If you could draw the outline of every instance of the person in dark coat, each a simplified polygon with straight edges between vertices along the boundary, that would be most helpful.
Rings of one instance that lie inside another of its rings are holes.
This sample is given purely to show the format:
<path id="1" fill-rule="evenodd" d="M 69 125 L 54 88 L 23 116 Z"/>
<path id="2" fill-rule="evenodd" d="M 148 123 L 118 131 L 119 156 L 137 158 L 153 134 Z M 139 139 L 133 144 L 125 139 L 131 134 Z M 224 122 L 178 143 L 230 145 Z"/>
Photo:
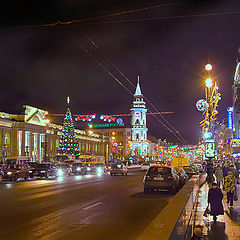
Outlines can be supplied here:
<path id="1" fill-rule="evenodd" d="M 222 205 L 223 194 L 220 188 L 217 187 L 217 183 L 214 182 L 211 189 L 209 189 L 208 196 L 208 204 L 210 204 L 210 215 L 214 216 L 213 217 L 213 220 L 216 221 L 218 215 L 222 215 L 224 214 L 223 203 Z"/>

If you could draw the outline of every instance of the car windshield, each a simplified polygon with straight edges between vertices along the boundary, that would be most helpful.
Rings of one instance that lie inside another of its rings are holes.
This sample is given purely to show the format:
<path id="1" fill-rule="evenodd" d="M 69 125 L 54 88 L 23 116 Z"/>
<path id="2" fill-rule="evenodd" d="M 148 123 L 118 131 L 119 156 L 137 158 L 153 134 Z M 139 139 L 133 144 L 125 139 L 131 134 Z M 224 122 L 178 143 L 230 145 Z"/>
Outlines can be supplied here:
<path id="1" fill-rule="evenodd" d="M 63 169 L 70 167 L 66 164 L 61 164 L 57 167 L 61 168 L 65 168 Z"/>
<path id="2" fill-rule="evenodd" d="M 148 166 L 151 164 L 149 163 L 144 163 L 141 165 Z"/>
<path id="3" fill-rule="evenodd" d="M 80 167 L 85 165 L 82 163 L 73 163 L 73 167 Z"/>
<path id="4" fill-rule="evenodd" d="M 150 167 L 148 171 L 148 173 L 158 174 L 165 175 L 170 174 L 171 172 L 171 168 L 165 167 Z"/>
<path id="5" fill-rule="evenodd" d="M 123 168 L 123 164 L 119 163 L 118 164 L 116 163 L 111 166 L 114 168 Z"/>
<path id="6" fill-rule="evenodd" d="M 45 169 L 43 168 L 49 168 L 50 166 L 50 164 L 39 164 L 38 163 L 37 168 L 43 169 L 41 168 Z"/>
<path id="7" fill-rule="evenodd" d="M 18 169 L 20 167 L 17 165 L 8 165 L 3 168 L 5 169 L 12 169 L 10 170 Z"/>

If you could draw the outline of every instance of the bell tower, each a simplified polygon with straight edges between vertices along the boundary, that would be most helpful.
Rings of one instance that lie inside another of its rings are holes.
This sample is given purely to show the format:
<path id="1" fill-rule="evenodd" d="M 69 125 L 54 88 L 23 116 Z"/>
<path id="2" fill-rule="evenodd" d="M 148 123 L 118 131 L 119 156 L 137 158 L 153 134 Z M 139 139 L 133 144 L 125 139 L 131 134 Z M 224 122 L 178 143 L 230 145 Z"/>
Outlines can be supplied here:
<path id="1" fill-rule="evenodd" d="M 146 104 L 144 100 L 144 96 L 142 94 L 139 81 L 139 75 L 136 90 L 134 95 L 134 99 L 131 110 L 132 120 L 132 156 L 140 156 L 144 157 L 148 155 L 148 154 L 147 130 L 148 131 L 146 123 L 146 115 L 147 111 Z"/>

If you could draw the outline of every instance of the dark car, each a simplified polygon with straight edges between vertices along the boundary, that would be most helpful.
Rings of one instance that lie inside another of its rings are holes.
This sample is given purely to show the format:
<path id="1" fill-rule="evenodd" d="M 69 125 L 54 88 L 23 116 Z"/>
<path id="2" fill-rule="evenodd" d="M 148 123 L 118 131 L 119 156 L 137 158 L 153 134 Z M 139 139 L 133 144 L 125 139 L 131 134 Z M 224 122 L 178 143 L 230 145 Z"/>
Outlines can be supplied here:
<path id="1" fill-rule="evenodd" d="M 196 169 L 190 166 L 185 166 L 183 167 L 186 173 L 189 177 L 190 179 L 193 175 L 197 174 L 197 173 Z"/>
<path id="2" fill-rule="evenodd" d="M 2 176 L 3 180 L 8 180 L 17 181 L 19 177 L 20 178 L 25 178 L 23 179 L 27 180 L 29 176 L 29 169 L 27 165 L 25 164 L 8 164 L 10 165 L 5 165 L 2 169 Z"/>
<path id="3" fill-rule="evenodd" d="M 179 184 L 179 177 L 174 167 L 166 166 L 159 166 L 155 165 L 157 166 L 151 166 L 145 175 L 143 183 L 144 183 L 144 192 L 147 192 L 155 190 L 167 190 L 171 193 L 175 193 L 177 191 Z"/>
<path id="4" fill-rule="evenodd" d="M 86 168 L 86 164 L 82 163 L 73 163 L 71 169 L 71 171 L 74 175 L 87 174 Z"/>
<path id="5" fill-rule="evenodd" d="M 177 167 L 175 168 L 177 173 L 178 174 L 180 179 L 179 178 L 179 183 L 180 187 L 184 186 L 186 182 L 187 182 L 189 178 L 185 171 L 182 167 Z"/>
<path id="6" fill-rule="evenodd" d="M 29 169 L 29 174 L 30 178 L 37 177 L 45 177 L 43 178 L 55 177 L 53 178 L 57 177 L 57 173 L 56 169 L 52 163 L 44 162 L 45 163 L 40 163 L 32 164 L 32 166 L 30 170 Z"/>
<path id="7" fill-rule="evenodd" d="M 112 164 L 112 165 L 110 169 L 110 175 L 127 175 L 128 171 L 124 164 L 120 163 L 116 163 Z"/>
<path id="8" fill-rule="evenodd" d="M 64 163 L 60 163 L 62 164 L 59 164 L 56 166 L 57 170 L 57 176 L 61 177 L 62 176 L 70 176 L 71 174 L 71 168 L 68 164 Z"/>

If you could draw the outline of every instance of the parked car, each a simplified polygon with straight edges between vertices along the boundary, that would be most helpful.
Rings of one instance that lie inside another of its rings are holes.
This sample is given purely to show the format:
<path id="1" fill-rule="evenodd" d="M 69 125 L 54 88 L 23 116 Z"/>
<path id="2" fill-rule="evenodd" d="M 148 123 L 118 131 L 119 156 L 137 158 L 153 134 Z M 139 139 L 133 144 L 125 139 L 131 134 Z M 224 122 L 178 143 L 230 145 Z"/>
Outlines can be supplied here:
<path id="1" fill-rule="evenodd" d="M 190 179 L 193 175 L 197 174 L 197 173 L 196 169 L 190 166 L 185 166 L 183 167 L 186 173 L 189 177 Z"/>
<path id="2" fill-rule="evenodd" d="M 125 165 L 121 163 L 116 163 L 112 164 L 112 165 L 110 169 L 110 175 L 127 175 L 128 171 Z"/>
<path id="3" fill-rule="evenodd" d="M 29 174 L 29 169 L 27 165 L 25 164 L 8 164 L 10 165 L 5 165 L 2 170 L 3 174 L 3 180 L 8 180 L 17 181 L 19 177 L 20 178 L 25 178 L 23 179 L 28 180 Z"/>
<path id="4" fill-rule="evenodd" d="M 56 166 L 57 170 L 57 176 L 61 177 L 62 176 L 70 176 L 71 174 L 71 168 L 68 164 L 62 163 L 61 163 Z"/>
<path id="5" fill-rule="evenodd" d="M 179 179 L 180 179 L 174 167 L 168 166 L 159 166 L 155 165 L 157 166 L 151 166 L 148 170 L 144 177 L 144 182 L 143 180 L 144 186 L 144 192 L 147 192 L 155 190 L 167 190 L 171 193 L 175 193 L 177 191 L 179 184 Z"/>
<path id="6" fill-rule="evenodd" d="M 179 185 L 180 187 L 184 186 L 186 182 L 187 182 L 189 178 L 185 171 L 182 167 L 177 167 L 175 168 L 177 173 L 179 176 Z"/>
<path id="7" fill-rule="evenodd" d="M 43 178 L 55 177 L 53 178 L 57 177 L 57 170 L 53 164 L 52 163 L 44 162 L 45 163 L 40 163 L 30 164 L 31 168 L 30 167 L 29 174 L 30 178 L 37 177 L 45 177 Z"/>
<path id="8" fill-rule="evenodd" d="M 87 174 L 86 165 L 87 164 L 81 163 L 73 163 L 71 169 L 71 173 L 75 174 L 73 175 Z"/>
<path id="9" fill-rule="evenodd" d="M 149 169 L 150 165 L 150 163 L 148 162 L 144 162 L 146 163 L 142 163 L 141 166 L 141 170 L 143 171 L 147 171 Z"/>

